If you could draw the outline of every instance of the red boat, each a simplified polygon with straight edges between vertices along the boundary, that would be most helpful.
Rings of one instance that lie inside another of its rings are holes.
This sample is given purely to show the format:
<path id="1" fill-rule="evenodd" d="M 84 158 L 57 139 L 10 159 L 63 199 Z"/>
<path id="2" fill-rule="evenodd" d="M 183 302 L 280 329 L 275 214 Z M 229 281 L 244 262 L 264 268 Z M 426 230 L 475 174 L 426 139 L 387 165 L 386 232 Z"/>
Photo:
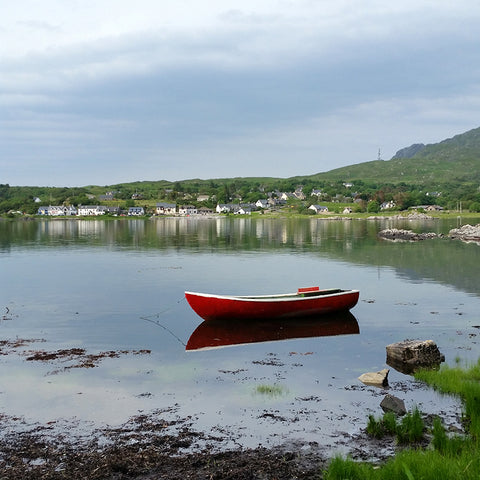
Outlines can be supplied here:
<path id="1" fill-rule="evenodd" d="M 340 311 L 347 311 L 354 307 L 358 301 L 359 295 L 359 290 L 325 289 L 321 291 L 319 287 L 298 288 L 296 293 L 274 295 L 242 296 L 217 295 L 191 292 L 185 292 L 185 296 L 192 309 L 206 321 L 236 319 L 244 320 L 265 319 L 282 319 L 320 315 Z"/>

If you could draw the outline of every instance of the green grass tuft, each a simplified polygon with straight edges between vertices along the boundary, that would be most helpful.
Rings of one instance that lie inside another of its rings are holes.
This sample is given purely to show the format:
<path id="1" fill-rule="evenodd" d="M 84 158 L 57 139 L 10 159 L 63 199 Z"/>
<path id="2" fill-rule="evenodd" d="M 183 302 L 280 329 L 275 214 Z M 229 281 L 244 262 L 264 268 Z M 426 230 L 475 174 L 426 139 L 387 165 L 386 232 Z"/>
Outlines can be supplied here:
<path id="1" fill-rule="evenodd" d="M 345 459 L 335 457 L 324 474 L 324 480 L 388 480 L 436 480 L 440 478 L 444 480 L 456 479 L 469 480 L 478 480 L 480 469 L 479 441 L 480 437 L 480 359 L 476 364 L 463 369 L 459 367 L 460 361 L 456 361 L 456 368 L 443 367 L 436 371 L 419 371 L 415 376 L 431 385 L 440 392 L 457 395 L 461 398 L 464 404 L 464 419 L 469 435 L 452 435 L 447 433 L 439 417 L 433 422 L 431 447 L 426 449 L 413 449 L 407 448 L 398 452 L 395 456 L 377 469 L 368 463 L 355 462 L 349 458 Z M 380 421 L 369 415 L 367 429 L 376 434 L 380 431 L 391 434 L 396 433 L 399 443 L 414 443 L 423 437 L 425 429 L 419 410 L 415 408 L 412 413 L 407 414 L 400 423 L 393 415 L 385 414 Z"/>

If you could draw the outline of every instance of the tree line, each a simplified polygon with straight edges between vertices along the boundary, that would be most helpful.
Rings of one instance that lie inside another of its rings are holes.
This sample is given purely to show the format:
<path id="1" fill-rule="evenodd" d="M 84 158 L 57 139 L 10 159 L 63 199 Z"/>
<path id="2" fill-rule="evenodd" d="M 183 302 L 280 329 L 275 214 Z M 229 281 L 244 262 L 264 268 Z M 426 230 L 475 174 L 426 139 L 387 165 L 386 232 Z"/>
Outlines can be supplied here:
<path id="1" fill-rule="evenodd" d="M 302 214 L 312 204 L 332 202 L 351 203 L 354 211 L 373 211 L 384 202 L 393 201 L 397 210 L 405 210 L 413 206 L 424 205 L 438 205 L 449 210 L 458 209 L 460 203 L 465 210 L 480 212 L 480 191 L 478 185 L 472 183 L 458 182 L 446 183 L 429 188 L 422 186 L 403 183 L 380 183 L 357 180 L 346 183 L 341 181 L 321 180 L 299 177 L 290 179 L 276 179 L 272 178 L 256 179 L 243 178 L 235 179 L 197 180 L 124 183 L 111 186 L 71 187 L 55 187 L 11 186 L 7 184 L 0 184 L 0 214 L 6 214 L 10 212 L 19 212 L 36 215 L 39 205 L 70 205 L 109 204 L 109 201 L 99 201 L 99 196 L 111 191 L 116 203 L 126 207 L 140 205 L 144 202 L 167 202 L 186 203 L 214 208 L 217 203 L 250 203 L 276 195 L 280 192 L 292 192 L 301 188 L 305 196 L 302 201 L 291 200 L 289 204 Z M 197 202 L 198 195 L 208 196 L 208 200 Z M 321 192 L 320 196 L 311 196 L 313 189 Z"/>

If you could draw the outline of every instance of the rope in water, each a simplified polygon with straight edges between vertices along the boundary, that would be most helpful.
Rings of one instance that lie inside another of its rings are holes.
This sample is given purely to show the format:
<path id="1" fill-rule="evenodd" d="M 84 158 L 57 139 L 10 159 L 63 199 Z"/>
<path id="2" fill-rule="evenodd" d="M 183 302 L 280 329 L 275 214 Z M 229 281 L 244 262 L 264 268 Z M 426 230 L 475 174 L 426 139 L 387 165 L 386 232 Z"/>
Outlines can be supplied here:
<path id="1" fill-rule="evenodd" d="M 165 314 L 167 312 L 173 308 L 185 299 L 184 295 L 183 297 L 178 300 L 174 304 L 155 314 L 147 316 L 140 316 L 140 319 L 147 321 L 156 325 L 162 328 L 166 331 L 171 335 L 184 346 L 186 346 L 186 344 L 173 332 L 166 326 L 159 321 L 154 320 L 155 318 L 159 319 L 161 315 Z"/>

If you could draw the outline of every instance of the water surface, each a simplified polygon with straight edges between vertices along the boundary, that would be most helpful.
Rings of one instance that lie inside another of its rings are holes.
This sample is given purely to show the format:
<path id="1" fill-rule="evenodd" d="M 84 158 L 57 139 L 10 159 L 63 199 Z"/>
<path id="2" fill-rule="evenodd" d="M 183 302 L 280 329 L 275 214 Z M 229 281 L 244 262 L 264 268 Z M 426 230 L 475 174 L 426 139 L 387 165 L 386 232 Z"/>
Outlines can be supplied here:
<path id="1" fill-rule="evenodd" d="M 409 338 L 434 339 L 448 362 L 476 360 L 479 356 L 480 320 L 479 246 L 441 238 L 417 243 L 394 243 L 378 239 L 377 232 L 388 226 L 446 233 L 462 220 L 424 222 L 355 220 L 214 218 L 201 220 L 192 217 L 147 219 L 0 221 L 1 314 L 0 339 L 38 339 L 0 358 L 0 409 L 4 414 L 23 417 L 27 423 L 75 420 L 82 428 L 120 424 L 139 412 L 167 411 L 181 418 L 191 416 L 195 428 L 223 432 L 228 427 L 232 446 L 272 445 L 295 439 L 333 445 L 364 427 L 369 413 L 381 414 L 379 403 L 387 391 L 363 386 L 356 378 L 363 373 L 385 368 L 385 345 Z M 337 335 L 314 331 L 312 336 L 255 342 L 215 349 L 186 351 L 185 344 L 201 322 L 183 298 L 184 290 L 230 294 L 264 294 L 296 291 L 299 286 L 358 288 L 361 294 L 348 328 Z M 404 399 L 407 406 L 453 418 L 458 412 L 458 403 L 422 388 L 412 389 L 413 379 L 392 369 L 389 392 Z M 124 351 L 118 358 L 102 359 L 95 368 L 66 368 L 70 363 L 29 361 L 22 351 L 39 349 L 50 351 L 77 347 L 89 352 Z"/>

